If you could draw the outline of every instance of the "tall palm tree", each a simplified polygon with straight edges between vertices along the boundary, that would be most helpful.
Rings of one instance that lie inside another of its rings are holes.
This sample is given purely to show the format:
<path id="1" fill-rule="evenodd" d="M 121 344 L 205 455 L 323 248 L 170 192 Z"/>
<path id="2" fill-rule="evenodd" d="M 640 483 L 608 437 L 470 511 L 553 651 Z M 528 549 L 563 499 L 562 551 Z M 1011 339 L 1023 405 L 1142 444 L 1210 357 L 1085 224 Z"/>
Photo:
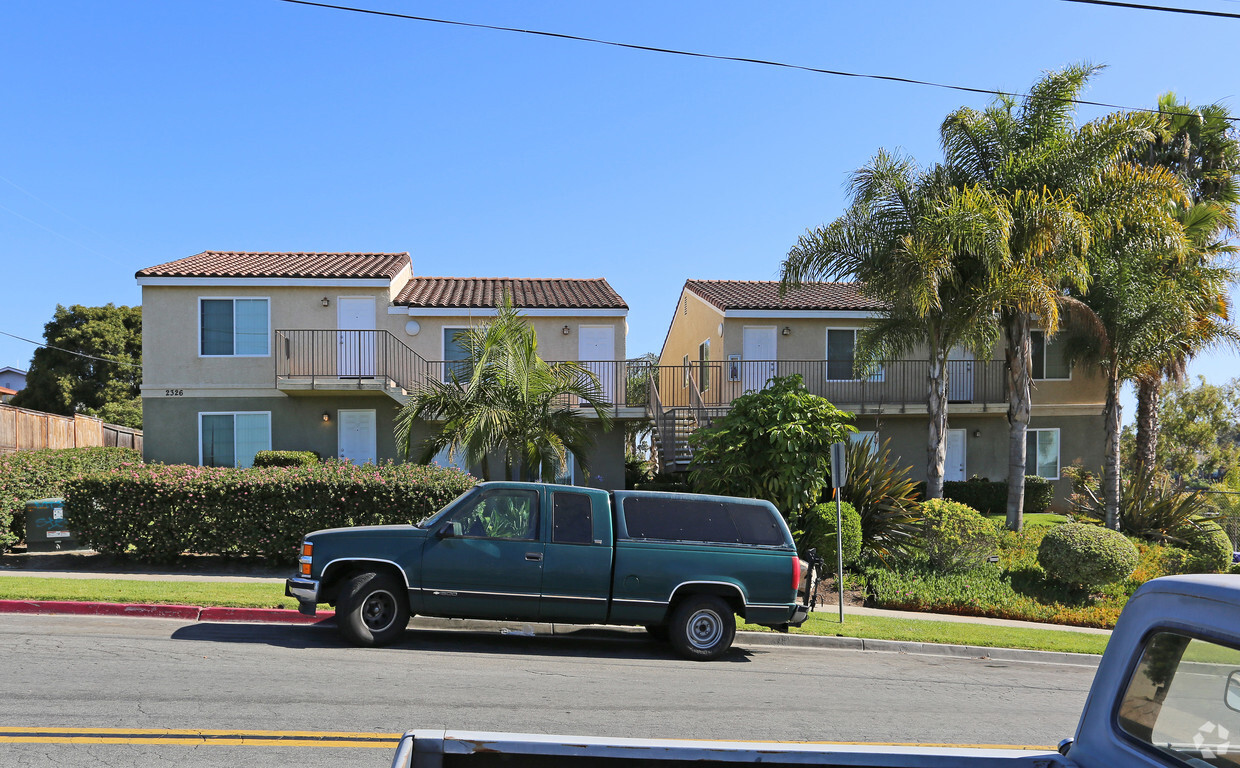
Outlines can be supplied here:
<path id="1" fill-rule="evenodd" d="M 592 438 L 580 407 L 573 407 L 573 400 L 593 411 L 601 428 L 609 430 L 611 422 L 598 378 L 578 363 L 549 363 L 538 357 L 536 335 L 505 295 L 496 318 L 485 326 L 463 330 L 456 339 L 467 353 L 467 363 L 448 369 L 448 382 L 427 380 L 426 389 L 412 396 L 399 413 L 396 425 L 396 438 L 403 455 L 414 456 L 421 463 L 429 463 L 438 452 L 447 448 L 451 457 L 480 467 L 484 480 L 493 477 L 492 460 L 502 459 L 505 480 L 518 476 L 527 479 L 555 478 L 565 470 L 569 450 L 587 471 Z M 415 436 L 414 424 L 423 421 L 439 426 L 420 443 Z"/>
<path id="2" fill-rule="evenodd" d="M 1146 166 L 1166 168 L 1179 176 L 1188 188 L 1191 204 L 1180 206 L 1177 213 L 1189 241 L 1190 253 L 1184 264 L 1171 265 L 1189 269 L 1207 268 L 1206 278 L 1212 270 L 1225 269 L 1235 249 L 1226 239 L 1237 232 L 1235 206 L 1240 200 L 1240 138 L 1232 127 L 1229 109 L 1217 104 L 1197 109 L 1186 102 L 1179 102 L 1173 93 L 1165 93 L 1158 99 L 1159 119 L 1152 139 L 1135 159 Z M 1197 315 L 1178 331 L 1180 345 L 1168 360 L 1146 366 L 1136 377 L 1137 409 L 1134 461 L 1142 476 L 1153 477 L 1158 430 L 1158 407 L 1164 379 L 1182 381 L 1191 358 L 1213 345 L 1238 343 L 1236 328 L 1230 322 L 1229 287 L 1240 275 L 1229 269 L 1215 281 L 1203 283 Z"/>
<path id="3" fill-rule="evenodd" d="M 968 182 L 989 189 L 1007 200 L 1013 219 L 1009 247 L 1011 259 L 1001 279 L 1008 289 L 997 304 L 1005 334 L 1008 384 L 1009 456 L 1007 523 L 1013 531 L 1022 528 L 1027 431 L 1032 412 L 1032 355 L 1031 332 L 1035 319 L 1049 337 L 1059 330 L 1061 307 L 1073 304 L 1068 290 L 1083 291 L 1090 284 L 1089 254 L 1091 243 L 1115 230 L 1126 217 L 1158 217 L 1152 201 L 1165 186 L 1165 177 L 1156 178 L 1122 161 L 1149 139 L 1152 120 L 1128 115 L 1112 115 L 1076 128 L 1073 118 L 1073 101 L 1099 67 L 1075 65 L 1045 75 L 1022 101 L 1002 96 L 983 112 L 964 107 L 949 115 L 941 126 L 941 142 L 947 163 Z"/>
<path id="4" fill-rule="evenodd" d="M 982 188 L 958 185 L 942 165 L 921 172 L 912 160 L 882 151 L 853 175 L 850 187 L 852 202 L 845 214 L 827 226 L 804 234 L 782 264 L 781 290 L 797 287 L 807 281 L 844 278 L 859 281 L 862 291 L 888 305 L 885 316 L 861 332 L 854 365 L 861 376 L 878 361 L 895 359 L 917 348 L 926 348 L 930 359 L 927 386 L 929 424 L 927 444 L 927 498 L 942 498 L 948 411 L 948 374 L 946 359 L 952 347 L 966 346 L 988 357 L 999 332 L 991 309 L 995 266 L 1008 260 L 1006 249 L 1011 221 L 1003 202 Z"/>

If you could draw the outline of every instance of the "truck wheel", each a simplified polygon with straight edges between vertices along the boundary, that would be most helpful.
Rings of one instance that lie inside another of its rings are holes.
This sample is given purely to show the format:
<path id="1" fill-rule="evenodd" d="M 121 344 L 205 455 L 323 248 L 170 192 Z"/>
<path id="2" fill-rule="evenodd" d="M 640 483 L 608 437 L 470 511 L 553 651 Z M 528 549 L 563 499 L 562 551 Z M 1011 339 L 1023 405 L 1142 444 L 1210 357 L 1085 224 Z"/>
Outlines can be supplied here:
<path id="1" fill-rule="evenodd" d="M 340 594 L 336 616 L 339 630 L 353 644 L 361 646 L 379 646 L 389 644 L 401 636 L 406 628 L 410 617 L 407 593 L 403 586 L 390 576 L 371 572 L 366 572 L 348 579 Z"/>
<path id="2" fill-rule="evenodd" d="M 711 595 L 695 595 L 685 599 L 675 608 L 670 626 L 670 639 L 675 650 L 684 657 L 693 660 L 705 661 L 716 659 L 729 649 L 735 636 L 736 624 L 733 611 L 721 598 Z"/>

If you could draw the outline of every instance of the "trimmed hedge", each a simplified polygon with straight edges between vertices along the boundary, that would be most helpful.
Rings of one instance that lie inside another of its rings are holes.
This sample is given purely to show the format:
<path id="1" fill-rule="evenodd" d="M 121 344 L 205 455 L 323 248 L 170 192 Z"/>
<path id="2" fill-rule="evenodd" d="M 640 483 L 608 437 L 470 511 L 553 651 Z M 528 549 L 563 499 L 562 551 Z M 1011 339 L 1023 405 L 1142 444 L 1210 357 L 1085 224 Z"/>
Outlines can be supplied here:
<path id="1" fill-rule="evenodd" d="M 964 504 L 984 514 L 1006 514 L 1008 489 L 1006 481 L 992 481 L 976 476 L 965 481 L 944 481 L 943 498 Z M 1025 514 L 1041 513 L 1049 509 L 1053 500 L 1055 487 L 1052 482 L 1039 476 L 1028 475 L 1025 479 L 1025 492 L 1023 510 Z M 924 497 L 924 482 L 921 486 L 921 492 Z"/>
<path id="2" fill-rule="evenodd" d="M 1186 567 L 1190 572 L 1207 573 L 1225 572 L 1232 563 L 1233 553 L 1233 543 L 1221 525 L 1213 520 L 1198 520 L 1177 533 L 1184 539 L 1191 557 Z"/>
<path id="3" fill-rule="evenodd" d="M 108 470 L 124 465 L 138 465 L 143 461 L 140 452 L 129 448 L 103 447 L 78 448 L 23 451 L 0 457 L 0 553 L 25 536 L 25 503 L 30 500 L 63 496 L 64 485 L 69 479 L 85 474 Z"/>
<path id="4" fill-rule="evenodd" d="M 1055 527 L 1045 535 L 1038 549 L 1038 563 L 1049 578 L 1067 585 L 1092 589 L 1125 579 L 1132 574 L 1138 564 L 1139 554 L 1136 546 L 1120 532 L 1103 527 L 1081 523 L 1067 523 Z"/>
<path id="5" fill-rule="evenodd" d="M 836 569 L 836 521 L 836 504 L 832 502 L 814 505 L 801 515 L 798 528 L 794 535 L 799 553 L 803 555 L 811 548 L 815 548 L 826 565 L 826 572 L 834 573 Z M 860 555 L 862 540 L 861 517 L 851 504 L 842 501 L 840 508 L 844 531 L 842 545 L 844 566 L 849 568 L 856 563 Z"/>
<path id="6" fill-rule="evenodd" d="M 78 478 L 65 484 L 65 509 L 81 541 L 101 553 L 130 556 L 147 561 L 169 561 L 186 552 L 235 556 L 256 556 L 274 561 L 293 562 L 302 536 L 312 530 L 359 525 L 406 524 L 428 516 L 475 484 L 475 479 L 459 470 L 409 464 L 364 465 L 331 462 L 309 466 L 236 469 L 173 465 L 134 466 Z"/>
<path id="7" fill-rule="evenodd" d="M 276 467 L 307 466 L 319 463 L 319 455 L 312 451 L 282 451 L 266 450 L 257 452 L 253 460 L 253 467 Z"/>
<path id="8" fill-rule="evenodd" d="M 987 557 L 995 553 L 998 542 L 996 527 L 977 511 L 961 503 L 943 499 L 933 499 L 922 503 L 921 508 L 923 516 L 923 546 L 932 568 L 941 573 L 973 569 L 984 565 Z"/>

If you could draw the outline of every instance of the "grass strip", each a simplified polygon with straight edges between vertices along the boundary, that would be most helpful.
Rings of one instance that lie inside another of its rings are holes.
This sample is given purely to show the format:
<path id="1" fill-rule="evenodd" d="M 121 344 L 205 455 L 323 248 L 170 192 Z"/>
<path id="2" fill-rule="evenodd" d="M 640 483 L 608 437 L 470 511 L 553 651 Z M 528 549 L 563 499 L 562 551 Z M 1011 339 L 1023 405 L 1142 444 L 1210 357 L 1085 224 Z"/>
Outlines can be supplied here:
<path id="1" fill-rule="evenodd" d="M 0 580 L 0 599 L 17 600 L 44 600 L 241 607 L 297 609 L 297 600 L 283 595 L 283 583 L 166 581 L 103 579 L 78 579 L 14 576 L 2 576 Z"/>
<path id="2" fill-rule="evenodd" d="M 147 581 L 108 579 L 74 579 L 16 576 L 2 576 L 0 580 L 0 599 L 19 600 L 46 600 L 296 609 L 297 601 L 282 594 L 282 585 L 246 582 Z M 791 630 L 798 634 L 863 638 L 1099 654 L 1105 649 L 1109 636 L 1068 631 L 847 614 L 841 627 L 834 613 L 812 612 L 804 626 Z M 741 623 L 740 629 L 761 631 L 765 628 Z"/>
<path id="3" fill-rule="evenodd" d="M 1065 630 L 1000 626 L 984 624 L 846 614 L 842 626 L 836 613 L 816 613 L 811 614 L 805 624 L 790 631 L 795 634 L 848 637 L 904 641 L 1094 654 L 1101 654 L 1107 645 L 1109 635 L 1076 632 Z M 739 629 L 761 631 L 762 627 L 741 623 Z"/>

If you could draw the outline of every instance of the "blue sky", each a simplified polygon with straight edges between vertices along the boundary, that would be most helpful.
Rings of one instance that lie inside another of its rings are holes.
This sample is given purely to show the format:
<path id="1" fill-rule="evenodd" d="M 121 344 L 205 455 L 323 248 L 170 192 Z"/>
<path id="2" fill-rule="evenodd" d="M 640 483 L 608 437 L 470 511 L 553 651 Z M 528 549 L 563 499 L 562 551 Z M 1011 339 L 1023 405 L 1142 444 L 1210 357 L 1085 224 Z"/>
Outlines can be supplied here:
<path id="1" fill-rule="evenodd" d="M 905 150 L 924 164 L 938 160 L 937 127 L 946 113 L 962 105 L 983 106 L 988 98 L 961 92 L 634 51 L 532 36 L 398 20 L 262 0 L 95 1 L 44 0 L 0 4 L 0 84 L 5 112 L 0 135 L 0 331 L 37 339 L 57 304 L 138 304 L 135 270 L 206 250 L 295 251 L 409 251 L 417 275 L 606 277 L 630 305 L 628 349 L 632 355 L 659 350 L 680 288 L 686 278 L 771 279 L 799 234 L 840 214 L 847 175 L 882 147 Z M 1240 22 L 1040 0 L 917 2 L 624 2 L 602 3 L 366 0 L 367 8 L 987 88 L 1022 91 L 1043 72 L 1079 60 L 1107 65 L 1086 98 L 1145 107 L 1169 89 L 1194 102 L 1222 101 L 1239 113 L 1234 47 Z M 1235 375 L 1235 355 L 1220 352 L 1197 363 L 1192 371 L 1220 381 Z M 27 367 L 33 346 L 0 336 L 0 366 Z M 1240 13 L 1235 0 L 1196 0 L 1194 7 Z M 1082 107 L 1082 121 L 1105 111 Z"/>

